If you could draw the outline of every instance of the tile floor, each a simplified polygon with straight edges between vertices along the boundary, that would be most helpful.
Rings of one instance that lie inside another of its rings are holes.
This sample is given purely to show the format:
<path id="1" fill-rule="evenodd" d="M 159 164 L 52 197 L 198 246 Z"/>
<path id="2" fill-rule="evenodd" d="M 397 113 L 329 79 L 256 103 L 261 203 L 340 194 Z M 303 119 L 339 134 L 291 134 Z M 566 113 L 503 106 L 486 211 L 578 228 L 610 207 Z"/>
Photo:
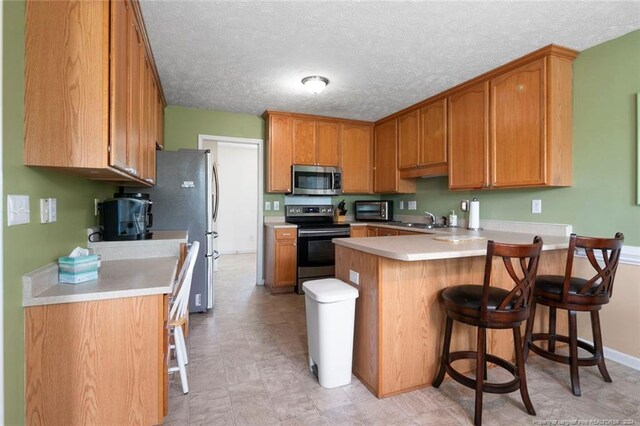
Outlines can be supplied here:
<path id="1" fill-rule="evenodd" d="M 293 294 L 273 296 L 263 287 L 255 285 L 255 255 L 222 255 L 216 278 L 215 306 L 212 313 L 191 315 L 188 374 L 190 391 L 187 395 L 182 394 L 178 374 L 170 382 L 170 409 L 165 425 L 320 425 L 324 424 L 355 425 L 457 425 L 473 424 L 474 391 L 447 379 L 439 389 L 430 387 L 378 401 L 355 377 L 350 385 L 334 389 L 320 388 L 307 366 L 304 297 Z M 587 425 L 602 424 L 640 424 L 640 372 L 612 362 L 606 363 L 614 382 L 609 384 L 603 382 L 596 367 L 580 368 L 583 397 L 575 397 L 570 393 L 568 368 L 532 355 L 527 364 L 529 391 L 538 416 L 529 416 L 525 412 L 518 392 L 505 395 L 485 395 L 483 417 L 484 425 L 567 424 Z M 501 373 L 492 368 L 489 372 L 490 379 Z"/>

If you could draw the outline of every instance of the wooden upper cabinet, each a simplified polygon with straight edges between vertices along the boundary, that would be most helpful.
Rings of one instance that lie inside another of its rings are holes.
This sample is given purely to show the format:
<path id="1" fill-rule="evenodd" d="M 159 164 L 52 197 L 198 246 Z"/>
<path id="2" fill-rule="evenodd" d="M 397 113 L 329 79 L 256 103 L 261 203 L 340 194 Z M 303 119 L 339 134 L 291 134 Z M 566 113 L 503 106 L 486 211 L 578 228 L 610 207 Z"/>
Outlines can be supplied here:
<path id="1" fill-rule="evenodd" d="M 373 150 L 372 129 L 371 125 L 343 123 L 341 131 L 342 135 L 341 140 L 341 150 L 342 187 L 343 193 L 372 193 L 372 183 Z"/>
<path id="2" fill-rule="evenodd" d="M 318 165 L 325 166 L 332 166 L 336 167 L 340 164 L 339 155 L 340 129 L 339 123 L 335 121 L 317 121 L 316 128 L 316 139 L 317 143 L 316 154 L 316 161 Z"/>
<path id="3" fill-rule="evenodd" d="M 418 108 L 403 115 L 398 118 L 398 169 L 407 169 L 419 166 L 420 124 L 420 112 Z"/>
<path id="4" fill-rule="evenodd" d="M 545 69 L 545 60 L 541 59 L 491 80 L 491 150 L 492 154 L 491 171 L 491 183 L 493 187 L 539 185 L 546 184 L 545 167 L 545 89 L 546 84 Z"/>
<path id="5" fill-rule="evenodd" d="M 484 82 L 452 94 L 448 101 L 449 173 L 449 188 L 454 189 L 475 189 L 488 187 L 488 119 L 489 97 L 488 82 Z"/>
<path id="6" fill-rule="evenodd" d="M 294 153 L 293 164 L 302 165 L 339 166 L 339 124 L 335 121 L 324 121 L 293 116 L 293 151 Z"/>
<path id="7" fill-rule="evenodd" d="M 571 186 L 572 154 L 572 64 L 577 52 L 553 46 L 541 50 L 546 54 L 519 60 L 495 72 L 479 84 L 457 91 L 450 96 L 448 105 L 449 159 L 449 184 L 451 189 L 504 188 L 547 186 Z"/>
<path id="8" fill-rule="evenodd" d="M 447 159 L 446 115 L 447 98 L 430 103 L 420 109 L 420 130 L 421 140 L 420 159 L 419 164 L 422 166 L 432 166 L 447 165 Z"/>
<path id="9" fill-rule="evenodd" d="M 26 4 L 26 38 L 25 132 L 24 155 L 25 165 L 55 168 L 93 179 L 149 185 L 142 177 L 149 163 L 146 159 L 151 124 L 145 117 L 150 87 L 146 73 L 156 75 L 137 0 L 123 1 L 55 1 L 51 2 L 31 1 Z M 155 89 L 164 103 L 158 83 Z"/>
<path id="10" fill-rule="evenodd" d="M 128 58 L 129 16 L 130 4 L 126 1 L 113 1 L 111 5 L 111 48 L 110 77 L 111 89 L 110 98 L 111 128 L 110 141 L 111 149 L 109 157 L 109 162 L 111 166 L 123 171 L 128 171 L 131 167 L 127 159 L 127 145 L 128 97 L 127 99 L 129 77 L 128 72 Z"/>
<path id="11" fill-rule="evenodd" d="M 393 119 L 377 124 L 374 128 L 374 193 L 394 193 L 415 192 L 415 181 L 411 181 L 400 179 L 399 172 L 397 166 L 397 137 L 398 119 Z"/>
<path id="12" fill-rule="evenodd" d="M 268 168 L 267 179 L 267 192 L 273 192 L 286 193 L 291 192 L 291 167 L 293 163 L 292 146 L 292 117 L 288 114 L 271 113 L 267 112 L 264 116 L 266 120 L 267 128 L 267 164 Z"/>
<path id="13" fill-rule="evenodd" d="M 315 120 L 302 118 L 293 118 L 293 164 L 314 165 L 316 164 L 316 124 Z"/>
<path id="14" fill-rule="evenodd" d="M 401 178 L 409 178 L 446 175 L 448 171 L 447 164 L 446 117 L 446 99 L 441 99 L 410 111 L 398 117 L 399 124 L 398 139 L 398 167 Z"/>

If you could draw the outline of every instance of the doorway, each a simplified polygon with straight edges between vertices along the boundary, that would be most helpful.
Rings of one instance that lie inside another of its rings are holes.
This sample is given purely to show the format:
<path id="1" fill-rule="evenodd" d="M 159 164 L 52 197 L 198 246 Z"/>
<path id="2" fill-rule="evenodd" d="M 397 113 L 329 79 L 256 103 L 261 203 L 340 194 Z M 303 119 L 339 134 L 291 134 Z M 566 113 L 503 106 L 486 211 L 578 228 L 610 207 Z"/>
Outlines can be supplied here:
<path id="1" fill-rule="evenodd" d="M 198 135 L 198 149 L 207 149 L 211 151 L 213 160 L 218 172 L 219 188 L 218 192 L 219 207 L 214 229 L 218 236 L 214 241 L 214 248 L 221 256 L 234 254 L 255 253 L 256 265 L 256 284 L 260 285 L 264 284 L 263 271 L 263 213 L 261 208 L 263 199 L 263 141 L 259 139 L 250 139 L 211 135 Z M 220 263 L 214 260 L 214 271 L 218 270 Z"/>

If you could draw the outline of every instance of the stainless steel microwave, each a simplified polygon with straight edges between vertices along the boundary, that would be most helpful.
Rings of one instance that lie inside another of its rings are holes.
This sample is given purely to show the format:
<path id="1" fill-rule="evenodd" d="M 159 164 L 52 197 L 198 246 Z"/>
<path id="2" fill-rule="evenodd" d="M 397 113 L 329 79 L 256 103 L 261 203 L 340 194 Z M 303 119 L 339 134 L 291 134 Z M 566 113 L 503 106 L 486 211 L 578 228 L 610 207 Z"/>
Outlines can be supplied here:
<path id="1" fill-rule="evenodd" d="M 389 200 L 382 200 L 380 201 L 355 201 L 354 206 L 356 220 L 365 221 L 393 221 L 393 201 Z"/>
<path id="2" fill-rule="evenodd" d="M 300 165 L 292 165 L 292 195 L 308 195 L 329 196 L 342 194 L 341 183 L 341 169 L 337 167 L 314 166 Z"/>

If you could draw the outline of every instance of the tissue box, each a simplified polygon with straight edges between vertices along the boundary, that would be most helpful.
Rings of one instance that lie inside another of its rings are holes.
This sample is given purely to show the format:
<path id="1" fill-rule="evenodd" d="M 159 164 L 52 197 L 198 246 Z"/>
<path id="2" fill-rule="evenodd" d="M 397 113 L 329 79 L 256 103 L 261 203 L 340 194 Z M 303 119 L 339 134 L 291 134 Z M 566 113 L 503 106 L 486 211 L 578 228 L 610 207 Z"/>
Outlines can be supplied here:
<path id="1" fill-rule="evenodd" d="M 69 257 L 67 256 L 59 257 L 58 261 L 59 271 L 59 282 L 64 283 L 79 283 L 98 279 L 98 255 L 87 255 L 89 256 Z"/>

